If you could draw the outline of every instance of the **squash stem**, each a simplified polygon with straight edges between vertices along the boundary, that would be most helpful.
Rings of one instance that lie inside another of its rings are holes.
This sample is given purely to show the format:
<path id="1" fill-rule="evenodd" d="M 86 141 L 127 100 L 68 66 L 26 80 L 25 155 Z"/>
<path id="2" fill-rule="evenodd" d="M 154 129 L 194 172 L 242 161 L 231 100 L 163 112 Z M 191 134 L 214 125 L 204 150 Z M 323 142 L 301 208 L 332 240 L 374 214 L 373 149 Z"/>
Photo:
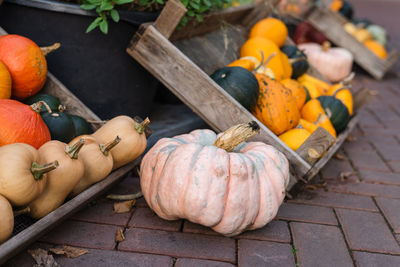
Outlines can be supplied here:
<path id="1" fill-rule="evenodd" d="M 43 174 L 44 174 L 53 170 L 57 168 L 59 165 L 58 161 L 56 159 L 56 161 L 42 165 L 35 162 L 32 162 L 31 167 L 31 172 L 36 180 L 38 180 L 42 178 Z"/>
<path id="2" fill-rule="evenodd" d="M 101 152 L 106 156 L 108 156 L 110 150 L 116 146 L 121 140 L 121 139 L 118 135 L 114 140 L 106 144 L 101 144 L 99 145 L 100 147 Z"/>
<path id="3" fill-rule="evenodd" d="M 30 213 L 30 208 L 29 206 L 27 207 L 26 208 L 14 211 L 13 212 L 14 217 L 16 217 L 20 215 Z"/>
<path id="4" fill-rule="evenodd" d="M 99 121 L 95 120 L 85 120 L 89 123 L 94 124 L 103 124 L 107 123 L 107 120 L 103 120 Z"/>
<path id="5" fill-rule="evenodd" d="M 331 46 L 330 42 L 326 41 L 324 42 L 323 42 L 322 46 L 322 50 L 323 52 L 327 52 L 331 47 Z"/>
<path id="6" fill-rule="evenodd" d="M 49 105 L 44 101 L 39 101 L 35 103 L 30 106 L 36 113 L 40 113 L 42 105 L 43 106 L 44 106 L 48 112 L 48 113 L 52 113 L 52 111 Z"/>
<path id="7" fill-rule="evenodd" d="M 124 201 L 129 200 L 133 200 L 139 198 L 143 196 L 143 194 L 140 190 L 139 192 L 134 194 L 118 195 L 113 194 L 109 195 L 106 196 L 107 199 L 116 200 Z"/>
<path id="8" fill-rule="evenodd" d="M 258 133 L 260 129 L 259 125 L 254 121 L 250 121 L 252 122 L 237 125 L 230 128 L 221 134 L 214 143 L 213 145 L 219 148 L 221 148 L 229 152 L 233 151 L 237 145 L 247 140 Z"/>
<path id="9" fill-rule="evenodd" d="M 68 156 L 72 159 L 76 159 L 78 158 L 78 154 L 80 150 L 83 146 L 85 143 L 85 139 L 83 138 L 82 137 L 79 141 L 74 144 L 75 145 L 69 146 L 67 144 L 65 151 Z"/>
<path id="10" fill-rule="evenodd" d="M 59 43 L 54 43 L 53 45 L 44 47 L 40 47 L 41 50 L 44 55 L 45 56 L 46 56 L 50 53 L 58 49 L 59 47 L 60 49 L 61 44 Z"/>
<path id="11" fill-rule="evenodd" d="M 135 128 L 138 132 L 140 134 L 142 134 L 143 133 L 150 122 L 149 118 L 147 116 L 146 118 L 143 122 L 139 123 L 136 123 Z"/>

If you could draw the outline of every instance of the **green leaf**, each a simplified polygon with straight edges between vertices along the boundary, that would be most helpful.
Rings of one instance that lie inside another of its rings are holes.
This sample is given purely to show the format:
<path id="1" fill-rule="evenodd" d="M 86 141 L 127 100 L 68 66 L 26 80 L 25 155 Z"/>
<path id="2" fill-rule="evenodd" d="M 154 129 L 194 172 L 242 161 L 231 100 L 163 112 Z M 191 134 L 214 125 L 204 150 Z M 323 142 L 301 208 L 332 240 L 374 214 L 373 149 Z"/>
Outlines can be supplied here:
<path id="1" fill-rule="evenodd" d="M 102 18 L 99 17 L 95 19 L 88 27 L 86 31 L 86 33 L 89 33 L 90 32 L 97 27 L 102 19 Z"/>
<path id="2" fill-rule="evenodd" d="M 105 20 L 103 20 L 100 24 L 99 26 L 101 31 L 105 34 L 109 33 L 108 32 L 108 22 Z"/>
<path id="3" fill-rule="evenodd" d="M 186 8 L 189 2 L 189 0 L 181 0 L 182 3 Z"/>
<path id="4" fill-rule="evenodd" d="M 81 8 L 85 10 L 91 10 L 97 7 L 95 6 L 97 5 L 91 4 L 84 4 L 80 5 L 80 9 Z"/>
<path id="5" fill-rule="evenodd" d="M 115 22 L 119 22 L 120 18 L 119 14 L 117 10 L 113 9 L 112 11 L 111 9 L 110 15 L 113 21 Z"/>
<path id="6" fill-rule="evenodd" d="M 160 4 L 164 4 L 164 1 L 162 0 L 156 0 L 156 2 Z"/>
<path id="7" fill-rule="evenodd" d="M 196 17 L 196 18 L 198 22 L 202 22 L 203 21 L 203 17 L 201 15 L 197 14 Z"/>
<path id="8" fill-rule="evenodd" d="M 195 14 L 192 10 L 189 10 L 189 12 L 188 10 L 186 14 L 189 16 L 193 17 Z"/>
<path id="9" fill-rule="evenodd" d="M 190 2 L 190 6 L 197 10 L 198 8 L 199 10 L 199 5 L 198 4 L 194 2 Z"/>
<path id="10" fill-rule="evenodd" d="M 102 2 L 102 3 L 100 7 L 101 12 L 102 11 L 106 11 L 111 10 L 114 8 L 113 4 L 112 4 L 108 2 Z"/>
<path id="11" fill-rule="evenodd" d="M 133 2 L 135 0 L 115 0 L 115 2 L 114 0 L 115 4 L 121 5 L 124 4 Z"/>

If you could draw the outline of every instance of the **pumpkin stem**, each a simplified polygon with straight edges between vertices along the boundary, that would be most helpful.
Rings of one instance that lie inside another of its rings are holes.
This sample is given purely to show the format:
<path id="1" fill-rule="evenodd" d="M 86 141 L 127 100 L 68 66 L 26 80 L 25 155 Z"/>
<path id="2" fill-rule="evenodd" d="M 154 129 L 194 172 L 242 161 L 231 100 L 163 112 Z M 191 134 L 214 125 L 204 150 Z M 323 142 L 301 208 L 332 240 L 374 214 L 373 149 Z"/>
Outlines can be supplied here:
<path id="1" fill-rule="evenodd" d="M 321 119 L 322 119 L 322 115 L 324 114 L 320 113 L 319 113 L 317 117 L 317 118 L 313 124 L 316 125 L 318 125 Z"/>
<path id="2" fill-rule="evenodd" d="M 100 147 L 101 152 L 106 156 L 108 156 L 109 151 L 118 144 L 121 140 L 121 139 L 118 135 L 114 140 L 106 144 L 101 144 L 99 145 Z"/>
<path id="3" fill-rule="evenodd" d="M 323 52 L 327 52 L 331 47 L 331 46 L 330 42 L 326 41 L 324 42 L 323 42 L 322 46 L 322 50 Z"/>
<path id="4" fill-rule="evenodd" d="M 149 118 L 147 116 L 146 118 L 143 122 L 139 123 L 136 122 L 135 129 L 137 130 L 139 134 L 142 134 L 143 133 L 150 122 Z"/>
<path id="5" fill-rule="evenodd" d="M 259 69 L 263 66 L 266 66 L 272 58 L 276 56 L 276 52 L 274 52 L 271 54 L 270 54 L 268 58 L 264 61 L 264 55 L 263 51 L 260 51 L 261 55 L 261 59 L 260 63 L 253 71 L 253 73 L 256 73 L 258 69 Z"/>
<path id="6" fill-rule="evenodd" d="M 52 111 L 49 105 L 44 101 L 39 101 L 29 106 L 37 113 L 40 113 L 42 105 L 43 106 L 44 106 L 48 112 L 48 113 L 52 113 Z"/>
<path id="7" fill-rule="evenodd" d="M 16 217 L 20 215 L 30 213 L 30 208 L 29 206 L 27 207 L 26 208 L 14 211 L 13 212 L 14 217 Z"/>
<path id="8" fill-rule="evenodd" d="M 61 44 L 59 43 L 54 43 L 53 45 L 44 47 L 40 47 L 41 50 L 44 55 L 45 56 L 54 51 L 58 49 L 59 47 L 60 49 Z"/>
<path id="9" fill-rule="evenodd" d="M 65 153 L 72 159 L 76 159 L 78 158 L 78 154 L 80 150 L 83 146 L 85 144 L 85 140 L 86 139 L 82 138 L 80 140 L 73 145 L 71 146 L 66 145 Z"/>
<path id="10" fill-rule="evenodd" d="M 124 201 L 129 200 L 133 200 L 139 198 L 143 196 L 143 194 L 140 190 L 138 193 L 122 195 L 117 195 L 113 194 L 109 195 L 106 196 L 107 199 L 116 200 Z"/>
<path id="11" fill-rule="evenodd" d="M 68 108 L 64 105 L 60 104 L 58 107 L 58 110 L 59 112 L 63 112 Z"/>
<path id="12" fill-rule="evenodd" d="M 103 120 L 99 121 L 95 120 L 85 120 L 89 123 L 94 124 L 103 124 L 107 123 L 107 120 Z"/>
<path id="13" fill-rule="evenodd" d="M 32 162 L 31 167 L 31 172 L 33 175 L 35 180 L 37 180 L 41 179 L 42 175 L 55 169 L 59 166 L 59 164 L 57 160 L 56 161 L 42 165 L 35 162 Z"/>
<path id="14" fill-rule="evenodd" d="M 296 58 L 290 58 L 289 60 L 290 64 L 296 63 L 296 62 L 304 60 L 308 60 L 307 59 L 306 57 L 300 57 Z"/>
<path id="15" fill-rule="evenodd" d="M 237 145 L 247 140 L 258 133 L 260 129 L 259 125 L 254 121 L 250 121 L 252 122 L 240 124 L 232 127 L 222 133 L 216 140 L 213 145 L 219 148 L 221 148 L 229 152 L 233 151 Z"/>

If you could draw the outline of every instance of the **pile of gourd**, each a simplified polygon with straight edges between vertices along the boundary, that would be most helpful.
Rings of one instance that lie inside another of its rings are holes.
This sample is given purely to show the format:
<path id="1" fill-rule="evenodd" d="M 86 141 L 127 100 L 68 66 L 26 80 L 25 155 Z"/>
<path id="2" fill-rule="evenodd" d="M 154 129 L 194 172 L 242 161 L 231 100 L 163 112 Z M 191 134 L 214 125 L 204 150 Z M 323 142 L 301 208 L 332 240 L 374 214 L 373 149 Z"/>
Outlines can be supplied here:
<path id="1" fill-rule="evenodd" d="M 382 59 L 387 59 L 387 52 L 386 48 L 388 39 L 386 30 L 382 27 L 378 25 L 374 24 L 368 19 L 357 19 L 353 18 L 354 11 L 352 5 L 348 1 L 338 0 L 333 0 L 330 6 L 330 9 L 335 12 L 339 12 L 348 19 L 351 20 L 344 25 L 344 29 L 350 34 L 355 37 L 358 41 L 362 43 L 369 49 L 377 56 Z"/>
<path id="2" fill-rule="evenodd" d="M 215 71 L 211 76 L 214 80 L 218 84 L 266 126 L 293 150 L 297 150 L 301 145 L 319 126 L 324 128 L 334 137 L 345 129 L 353 112 L 353 98 L 348 84 L 344 82 L 339 82 L 333 85 L 311 76 L 306 73 L 309 67 L 306 55 L 295 46 L 288 46 L 284 45 L 287 39 L 288 31 L 284 23 L 276 18 L 267 18 L 256 23 L 250 31 L 249 38 L 241 47 L 239 59 L 222 68 Z"/>
<path id="3" fill-rule="evenodd" d="M 61 104 L 58 99 L 45 94 L 28 97 L 38 92 L 43 86 L 46 80 L 47 68 L 46 61 L 40 48 L 29 39 L 14 35 L 7 35 L 0 38 L 0 99 L 0 239 L 0 243 L 4 242 L 12 234 L 14 223 L 13 208 L 25 210 L 32 217 L 36 219 L 42 218 L 60 206 L 68 196 L 74 197 L 93 184 L 102 180 L 113 170 L 137 158 L 144 152 L 147 143 L 144 131 L 149 121 L 148 119 L 140 123 L 127 116 L 119 116 L 110 120 L 93 133 L 85 121 L 81 118 L 73 120 L 74 116 L 69 116 L 60 111 Z M 16 100 L 8 99 L 12 96 L 29 104 L 25 104 Z"/>

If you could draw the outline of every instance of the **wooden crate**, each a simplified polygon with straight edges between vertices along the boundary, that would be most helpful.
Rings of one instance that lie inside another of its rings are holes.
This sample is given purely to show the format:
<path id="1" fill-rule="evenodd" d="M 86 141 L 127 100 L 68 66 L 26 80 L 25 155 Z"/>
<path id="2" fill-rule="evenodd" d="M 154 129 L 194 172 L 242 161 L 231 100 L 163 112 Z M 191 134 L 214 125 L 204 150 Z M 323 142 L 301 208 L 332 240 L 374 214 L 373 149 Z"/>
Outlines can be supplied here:
<path id="1" fill-rule="evenodd" d="M 328 39 L 333 43 L 348 50 L 353 54 L 355 62 L 374 77 L 374 78 L 379 80 L 383 78 L 386 73 L 392 68 L 398 58 L 398 53 L 396 50 L 392 50 L 388 53 L 388 57 L 384 60 L 378 57 L 373 53 L 363 44 L 354 37 L 344 30 L 344 25 L 349 21 L 339 13 L 332 12 L 329 8 L 322 6 L 313 6 L 305 16 L 305 20 L 306 20 L 317 29 L 325 34 Z"/>
<path id="2" fill-rule="evenodd" d="M 205 121 L 217 132 L 221 132 L 236 124 L 254 120 L 258 122 L 261 128 L 260 134 L 253 139 L 270 144 L 283 152 L 291 163 L 292 173 L 291 182 L 289 188 L 299 180 L 307 181 L 317 174 L 338 149 L 355 126 L 358 120 L 358 114 L 354 115 L 348 125 L 346 130 L 340 134 L 333 145 L 333 137 L 321 128 L 314 132 L 297 152 L 290 149 L 274 134 L 211 79 L 209 74 L 237 58 L 239 49 L 246 39 L 248 30 L 255 22 L 269 14 L 275 1 L 268 2 L 264 5 L 241 7 L 247 11 L 242 13 L 242 18 L 227 22 L 213 18 L 214 21 L 220 21 L 218 28 L 214 26 L 207 31 L 204 27 L 200 35 L 188 35 L 184 32 L 174 33 L 175 29 L 185 12 L 184 6 L 178 1 L 170 0 L 155 23 L 142 25 L 127 48 L 127 52 L 141 64 Z M 317 161 L 309 157 L 310 147 L 322 155 L 325 151 L 324 156 Z M 190 36 L 190 38 L 182 39 L 174 42 L 168 39 L 171 35 Z M 368 95 L 368 91 L 362 90 L 362 94 L 355 97 L 361 99 Z M 209 17 L 218 17 L 218 13 Z M 257 9 L 258 15 L 253 15 Z M 224 16 L 229 18 L 226 11 Z"/>
<path id="3" fill-rule="evenodd" d="M 21 219 L 21 215 L 16 218 L 14 232 L 18 232 L 11 237 L 8 241 L 0 245 L 0 265 L 4 264 L 11 257 L 24 249 L 30 244 L 78 210 L 86 205 L 88 202 L 108 189 L 115 183 L 121 179 L 138 165 L 140 161 L 136 160 L 114 171 L 102 181 L 92 186 L 74 198 L 66 202 L 60 207 L 45 217 L 37 221 L 33 220 Z M 74 95 L 57 79 L 49 72 L 47 80 L 42 92 L 50 94 L 59 98 L 63 104 L 67 106 L 67 113 L 78 115 L 88 120 L 92 120 L 99 121 L 100 119 Z M 0 35 L 7 34 L 0 26 Z M 97 123 L 92 127 L 97 128 Z"/>

